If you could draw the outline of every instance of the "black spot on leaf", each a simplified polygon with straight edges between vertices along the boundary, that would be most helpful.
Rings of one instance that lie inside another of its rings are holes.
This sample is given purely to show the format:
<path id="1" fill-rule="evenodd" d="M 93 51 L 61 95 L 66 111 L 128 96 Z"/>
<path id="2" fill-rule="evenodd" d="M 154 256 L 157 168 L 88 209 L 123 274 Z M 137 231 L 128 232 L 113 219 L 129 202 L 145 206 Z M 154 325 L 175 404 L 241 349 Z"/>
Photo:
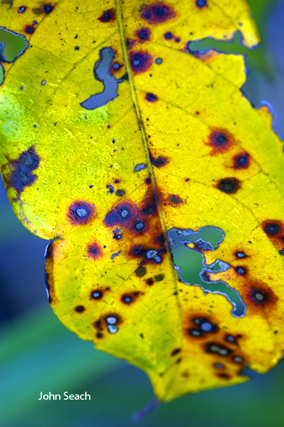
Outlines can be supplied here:
<path id="1" fill-rule="evenodd" d="M 147 101 L 152 103 L 158 101 L 158 97 L 152 93 L 146 93 L 145 98 Z"/>
<path id="2" fill-rule="evenodd" d="M 107 10 L 102 13 L 102 14 L 98 19 L 99 21 L 104 23 L 114 21 L 116 17 L 115 9 L 113 8 L 108 10 Z"/>
<path id="3" fill-rule="evenodd" d="M 139 39 L 139 40 L 143 42 L 144 41 L 146 41 L 150 39 L 151 31 L 149 28 L 142 28 L 138 30 L 137 30 L 135 34 L 136 34 L 136 35 Z"/>
<path id="4" fill-rule="evenodd" d="M 234 178 L 226 178 L 220 180 L 217 185 L 217 188 L 221 191 L 228 194 L 233 194 L 237 192 L 237 191 L 240 187 L 240 182 L 238 179 Z"/>
<path id="5" fill-rule="evenodd" d="M 32 34 L 36 31 L 35 30 L 34 26 L 30 25 L 26 25 L 24 29 L 24 30 L 26 33 L 31 35 Z"/>
<path id="6" fill-rule="evenodd" d="M 77 305 L 79 306 L 75 307 L 75 311 L 79 313 L 81 313 L 85 311 L 85 307 L 81 305 Z"/>
<path id="7" fill-rule="evenodd" d="M 207 0 L 196 0 L 195 3 L 198 8 L 201 9 L 204 7 L 208 7 Z"/>
<path id="8" fill-rule="evenodd" d="M 50 4 L 45 4 L 43 7 L 45 13 L 48 14 L 50 14 L 53 10 L 54 8 L 55 7 Z"/>

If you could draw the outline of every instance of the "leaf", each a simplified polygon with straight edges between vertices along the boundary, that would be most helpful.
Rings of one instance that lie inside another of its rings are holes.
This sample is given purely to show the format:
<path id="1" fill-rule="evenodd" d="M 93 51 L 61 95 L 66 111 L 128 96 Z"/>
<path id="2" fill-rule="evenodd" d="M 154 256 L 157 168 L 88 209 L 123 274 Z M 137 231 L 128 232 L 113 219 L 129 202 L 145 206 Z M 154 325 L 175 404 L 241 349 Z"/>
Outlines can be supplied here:
<path id="1" fill-rule="evenodd" d="M 51 306 L 61 321 L 81 338 L 93 341 L 96 347 L 124 359 L 147 371 L 159 400 L 166 401 L 187 393 L 247 381 L 246 368 L 265 373 L 281 359 L 283 350 L 283 294 L 282 290 L 284 231 L 282 142 L 271 130 L 272 116 L 267 105 L 254 110 L 240 89 L 245 80 L 245 65 L 242 55 L 226 55 L 212 51 L 191 53 L 187 42 L 208 37 L 230 40 L 239 29 L 246 47 L 256 46 L 258 39 L 247 5 L 243 1 L 219 2 L 207 1 L 127 2 L 72 2 L 62 1 L 48 4 L 29 1 L 25 7 L 17 1 L 1 3 L 1 26 L 28 41 L 28 45 L 14 63 L 3 62 L 4 76 L 1 92 L 2 175 L 15 213 L 27 228 L 44 239 L 53 239 L 46 251 L 46 278 Z M 185 277 L 178 250 L 185 254 L 187 263 L 198 263 L 197 280 Z"/>

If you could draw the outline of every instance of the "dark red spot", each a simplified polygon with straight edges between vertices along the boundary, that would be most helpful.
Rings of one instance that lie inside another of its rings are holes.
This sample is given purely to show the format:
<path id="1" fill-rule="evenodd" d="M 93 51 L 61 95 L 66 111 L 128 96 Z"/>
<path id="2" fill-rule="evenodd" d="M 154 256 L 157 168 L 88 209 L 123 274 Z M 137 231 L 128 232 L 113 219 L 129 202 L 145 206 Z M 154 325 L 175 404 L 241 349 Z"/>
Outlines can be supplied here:
<path id="1" fill-rule="evenodd" d="M 35 32 L 35 28 L 31 25 L 26 25 L 24 29 L 25 32 L 29 34 L 33 34 Z"/>
<path id="2" fill-rule="evenodd" d="M 91 299 L 97 300 L 101 300 L 103 298 L 104 292 L 100 289 L 94 289 L 96 290 L 92 290 L 90 295 Z"/>
<path id="3" fill-rule="evenodd" d="M 72 225 L 84 225 L 90 222 L 90 220 L 94 217 L 95 211 L 95 210 L 94 206 L 87 202 L 81 201 L 75 201 L 69 206 L 67 214 L 67 218 L 68 218 Z"/>
<path id="4" fill-rule="evenodd" d="M 281 221 L 275 220 L 267 220 L 266 222 L 265 220 L 262 224 L 263 229 L 267 236 L 272 237 L 274 237 L 278 235 L 283 232 L 283 225 Z"/>
<path id="5" fill-rule="evenodd" d="M 45 4 L 43 7 L 45 13 L 48 14 L 52 12 L 54 8 L 55 7 L 50 4 Z"/>
<path id="6" fill-rule="evenodd" d="M 135 32 L 135 34 L 140 41 L 143 42 L 149 40 L 151 35 L 151 30 L 148 28 L 141 28 Z"/>
<path id="7" fill-rule="evenodd" d="M 212 131 L 206 144 L 212 147 L 212 150 L 211 155 L 214 155 L 227 152 L 233 145 L 233 141 L 232 143 L 233 138 L 226 133 L 222 131 Z"/>
<path id="8" fill-rule="evenodd" d="M 145 98 L 147 101 L 153 103 L 151 102 L 155 102 L 158 101 L 158 97 L 152 93 L 146 93 Z"/>
<path id="9" fill-rule="evenodd" d="M 20 194 L 27 186 L 31 186 L 34 182 L 38 176 L 32 173 L 39 165 L 40 159 L 35 150 L 34 145 L 32 147 L 22 153 L 19 158 L 10 162 L 10 166 L 12 170 L 7 178 L 5 178 L 7 185 L 13 187 Z"/>
<path id="10" fill-rule="evenodd" d="M 142 51 L 136 51 L 134 52 L 132 51 L 129 56 L 131 68 L 134 74 L 139 74 L 147 71 L 152 66 L 153 62 L 153 56 L 146 52 Z"/>
<path id="11" fill-rule="evenodd" d="M 81 313 L 85 311 L 85 307 L 81 305 L 80 305 L 76 307 L 75 306 L 75 311 L 79 313 Z"/>
<path id="12" fill-rule="evenodd" d="M 96 337 L 99 339 L 103 338 L 103 334 L 99 332 L 97 334 L 96 332 Z"/>
<path id="13" fill-rule="evenodd" d="M 116 184 L 122 182 L 118 179 L 114 180 L 114 183 Z"/>
<path id="14" fill-rule="evenodd" d="M 171 353 L 171 356 L 175 356 L 177 354 L 181 352 L 181 349 L 179 348 L 174 349 Z"/>
<path id="15" fill-rule="evenodd" d="M 165 40 L 170 40 L 175 36 L 170 32 L 166 32 L 164 35 Z"/>
<path id="16" fill-rule="evenodd" d="M 135 39 L 127 38 L 126 41 L 126 45 L 128 50 L 132 50 L 136 44 L 136 40 Z"/>
<path id="17" fill-rule="evenodd" d="M 200 9 L 204 7 L 208 7 L 207 0 L 196 0 L 195 2 L 196 6 Z"/>
<path id="18" fill-rule="evenodd" d="M 151 184 L 152 180 L 151 182 L 151 178 L 147 178 L 146 177 L 145 182 L 147 185 Z"/>
<path id="19" fill-rule="evenodd" d="M 175 37 L 175 41 L 176 43 L 180 43 L 181 39 L 179 37 Z"/>
<path id="20" fill-rule="evenodd" d="M 98 19 L 99 21 L 104 23 L 112 21 L 114 21 L 116 17 L 115 9 L 113 8 L 108 10 L 107 10 L 102 13 L 102 14 Z"/>
<path id="21" fill-rule="evenodd" d="M 152 286 L 154 284 L 154 280 L 151 278 L 150 278 L 146 280 L 147 285 Z"/>
<path id="22" fill-rule="evenodd" d="M 169 163 L 169 162 L 168 158 L 163 156 L 159 156 L 156 158 L 153 156 L 151 152 L 150 153 L 150 160 L 151 162 L 154 166 L 159 168 L 164 166 Z"/>
<path id="23" fill-rule="evenodd" d="M 237 191 L 240 187 L 240 182 L 238 179 L 234 178 L 226 178 L 220 180 L 217 185 L 217 188 L 221 191 L 228 194 L 233 194 L 237 192 Z"/>
<path id="24" fill-rule="evenodd" d="M 250 157 L 248 153 L 242 152 L 244 153 L 237 154 L 234 158 L 234 169 L 245 169 L 249 167 L 250 163 Z"/>
<path id="25" fill-rule="evenodd" d="M 167 21 L 176 17 L 176 13 L 172 7 L 163 3 L 164 2 L 156 2 L 149 5 L 144 5 L 140 8 L 141 18 L 145 20 L 151 24 L 159 24 Z"/>
<path id="26" fill-rule="evenodd" d="M 99 246 L 96 242 L 89 244 L 88 249 L 88 257 L 92 259 L 98 259 L 102 254 L 101 248 Z"/>

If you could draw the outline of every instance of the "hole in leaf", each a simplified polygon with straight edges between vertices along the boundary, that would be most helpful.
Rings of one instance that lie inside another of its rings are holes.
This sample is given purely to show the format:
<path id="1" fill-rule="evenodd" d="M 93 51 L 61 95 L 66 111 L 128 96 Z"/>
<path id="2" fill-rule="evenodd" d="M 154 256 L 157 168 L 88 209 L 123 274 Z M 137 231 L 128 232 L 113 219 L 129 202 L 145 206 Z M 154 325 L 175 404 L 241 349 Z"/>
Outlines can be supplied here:
<path id="1" fill-rule="evenodd" d="M 236 317 L 240 317 L 245 316 L 246 308 L 238 292 L 234 289 L 230 288 L 228 284 L 222 281 L 211 281 L 208 274 L 215 274 L 229 269 L 230 265 L 223 261 L 217 259 L 212 265 L 206 265 L 204 255 L 202 251 L 209 251 L 214 252 L 223 240 L 225 235 L 223 231 L 219 228 L 211 226 L 207 226 L 195 232 L 190 229 L 184 230 L 173 228 L 168 233 L 175 266 L 178 275 L 182 282 L 189 285 L 200 286 L 204 292 L 217 293 L 225 296 L 226 298 L 233 306 L 232 315 Z M 193 247 L 185 246 L 191 243 Z"/>

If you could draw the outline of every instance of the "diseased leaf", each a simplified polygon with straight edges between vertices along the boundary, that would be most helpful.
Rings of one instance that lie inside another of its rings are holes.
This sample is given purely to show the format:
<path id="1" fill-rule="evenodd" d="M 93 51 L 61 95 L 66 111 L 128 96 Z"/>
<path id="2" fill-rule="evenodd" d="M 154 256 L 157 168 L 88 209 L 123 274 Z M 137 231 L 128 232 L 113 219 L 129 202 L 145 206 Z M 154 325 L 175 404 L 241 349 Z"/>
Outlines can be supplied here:
<path id="1" fill-rule="evenodd" d="M 265 373 L 278 362 L 283 353 L 283 261 L 284 247 L 283 160 L 282 143 L 271 129 L 272 116 L 267 105 L 255 110 L 240 90 L 246 78 L 243 56 L 220 54 L 214 51 L 191 53 L 187 42 L 208 37 L 229 41 L 239 29 L 246 47 L 256 46 L 258 39 L 246 2 L 237 0 L 214 2 L 210 0 L 151 2 L 138 1 L 78 2 L 62 0 L 48 4 L 30 1 L 23 6 L 19 1 L 1 3 L 0 26 L 29 42 L 17 59 L 10 64 L 1 49 L 4 78 L 1 90 L 1 156 L 2 174 L 13 209 L 25 226 L 40 237 L 52 240 L 46 251 L 46 278 L 51 306 L 62 322 L 83 339 L 93 341 L 97 348 L 125 359 L 146 371 L 160 400 L 166 401 L 186 393 L 247 381 L 246 367 Z M 175 247 L 181 249 L 189 262 L 201 267 L 197 278 L 186 278 Z"/>

